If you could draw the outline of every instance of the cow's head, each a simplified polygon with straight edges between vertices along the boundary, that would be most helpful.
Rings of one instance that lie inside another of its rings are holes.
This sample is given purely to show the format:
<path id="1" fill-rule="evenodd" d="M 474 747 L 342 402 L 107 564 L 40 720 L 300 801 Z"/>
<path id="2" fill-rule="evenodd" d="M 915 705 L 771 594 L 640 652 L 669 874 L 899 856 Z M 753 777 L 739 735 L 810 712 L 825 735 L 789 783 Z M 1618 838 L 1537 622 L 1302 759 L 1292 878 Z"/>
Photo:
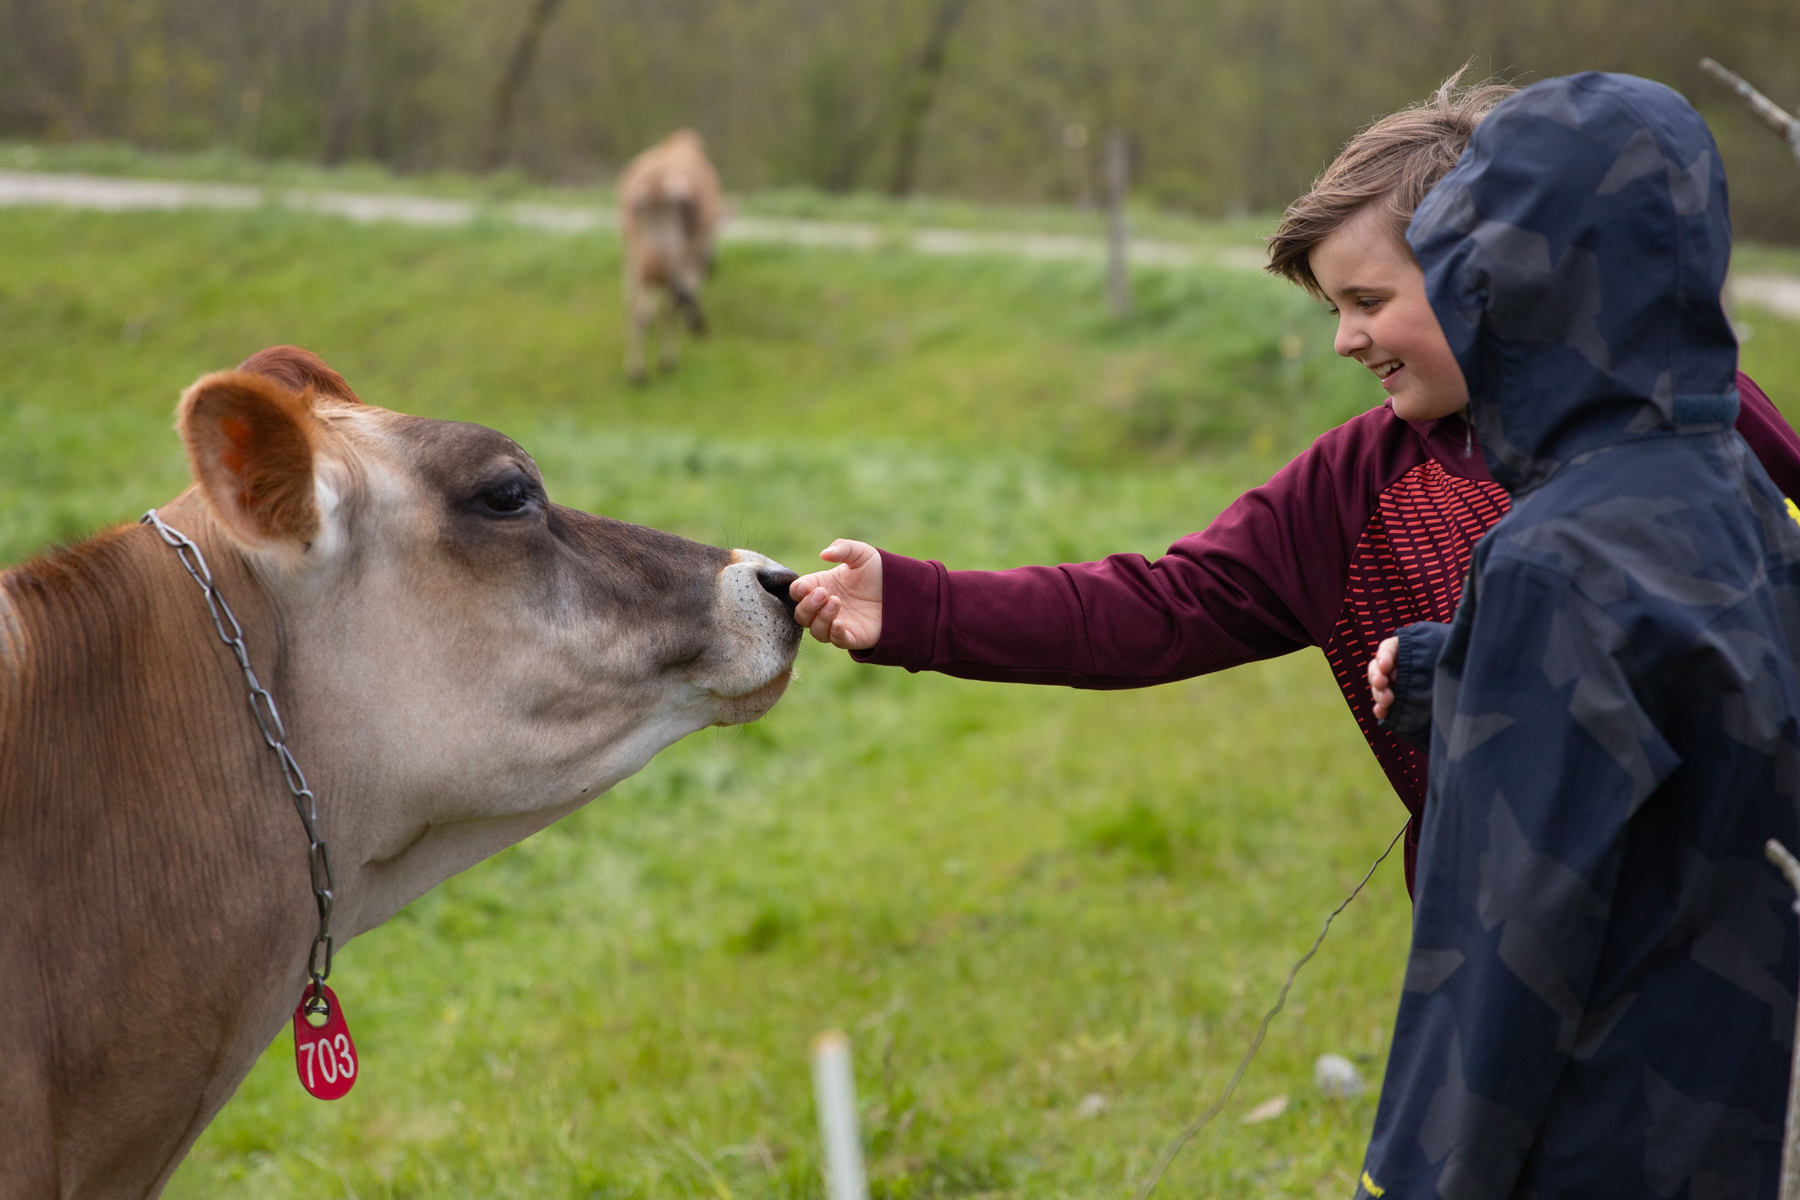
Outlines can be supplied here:
<path id="1" fill-rule="evenodd" d="M 754 552 L 722 549 L 553 504 L 533 459 L 509 438 L 481 426 L 413 417 L 362 404 L 338 374 L 304 351 L 282 346 L 197 382 L 183 396 L 178 421 L 198 488 L 164 511 L 172 525 L 211 517 L 267 591 L 280 644 L 273 689 L 287 717 L 295 752 L 319 793 L 338 870 L 342 932 L 366 930 L 442 879 L 551 822 L 643 766 L 659 749 L 704 726 L 752 721 L 771 708 L 787 686 L 799 636 L 786 595 L 792 573 Z"/>

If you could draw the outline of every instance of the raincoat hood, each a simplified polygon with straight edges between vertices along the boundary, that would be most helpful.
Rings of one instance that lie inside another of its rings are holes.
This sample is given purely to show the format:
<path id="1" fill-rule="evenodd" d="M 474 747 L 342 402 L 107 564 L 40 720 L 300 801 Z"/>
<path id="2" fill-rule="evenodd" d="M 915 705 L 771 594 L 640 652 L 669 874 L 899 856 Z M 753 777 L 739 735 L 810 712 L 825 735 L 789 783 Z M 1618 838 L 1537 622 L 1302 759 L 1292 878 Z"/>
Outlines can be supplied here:
<path id="1" fill-rule="evenodd" d="M 1481 124 L 1455 168 L 1430 192 L 1415 214 L 1406 236 L 1424 272 L 1428 297 L 1469 387 L 1469 413 L 1494 478 L 1514 494 L 1532 490 L 1573 459 L 1622 441 L 1728 428 L 1737 416 L 1736 341 L 1720 299 L 1730 257 L 1730 228 L 1724 170 L 1707 125 L 1682 96 L 1662 85 L 1628 75 L 1587 73 L 1538 82 L 1501 102 Z"/>

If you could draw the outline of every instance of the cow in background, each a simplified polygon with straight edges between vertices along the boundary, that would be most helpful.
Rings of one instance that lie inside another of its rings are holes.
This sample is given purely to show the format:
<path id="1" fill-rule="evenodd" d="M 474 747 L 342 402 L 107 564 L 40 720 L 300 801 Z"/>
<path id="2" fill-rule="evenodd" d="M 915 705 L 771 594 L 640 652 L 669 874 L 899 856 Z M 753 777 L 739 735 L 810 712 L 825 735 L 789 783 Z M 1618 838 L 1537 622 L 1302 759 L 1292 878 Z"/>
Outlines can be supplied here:
<path id="1" fill-rule="evenodd" d="M 694 334 L 705 335 L 706 323 L 699 292 L 711 268 L 715 235 L 723 216 L 720 183 L 697 132 L 681 129 L 634 158 L 625 168 L 618 185 L 619 221 L 624 243 L 624 296 L 627 313 L 626 371 L 634 382 L 646 377 L 645 348 L 646 334 L 659 317 L 679 315 Z M 660 359 L 665 370 L 674 368 L 679 334 L 667 319 L 660 333 Z"/>

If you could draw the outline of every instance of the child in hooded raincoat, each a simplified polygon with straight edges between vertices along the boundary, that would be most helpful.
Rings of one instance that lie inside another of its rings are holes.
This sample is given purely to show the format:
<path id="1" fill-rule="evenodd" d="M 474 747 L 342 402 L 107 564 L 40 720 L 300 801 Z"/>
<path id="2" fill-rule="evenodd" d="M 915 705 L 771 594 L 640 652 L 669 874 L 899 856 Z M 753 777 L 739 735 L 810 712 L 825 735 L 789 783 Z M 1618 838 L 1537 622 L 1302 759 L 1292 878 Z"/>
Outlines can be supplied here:
<path id="1" fill-rule="evenodd" d="M 1391 671 L 1370 673 L 1392 696 L 1386 724 L 1431 752 L 1417 869 L 1414 937 L 1385 1080 L 1358 1197 L 1774 1197 L 1793 1035 L 1800 950 L 1786 885 L 1763 853 L 1768 838 L 1795 845 L 1800 778 L 1800 525 L 1737 433 L 1736 342 L 1719 300 L 1731 249 L 1724 171 L 1705 123 L 1675 91 L 1629 76 L 1587 74 L 1541 82 L 1498 104 L 1415 215 L 1408 233 L 1439 322 L 1467 380 L 1470 418 L 1494 479 L 1510 493 L 1511 511 L 1479 542 L 1453 622 L 1405 626 Z"/>

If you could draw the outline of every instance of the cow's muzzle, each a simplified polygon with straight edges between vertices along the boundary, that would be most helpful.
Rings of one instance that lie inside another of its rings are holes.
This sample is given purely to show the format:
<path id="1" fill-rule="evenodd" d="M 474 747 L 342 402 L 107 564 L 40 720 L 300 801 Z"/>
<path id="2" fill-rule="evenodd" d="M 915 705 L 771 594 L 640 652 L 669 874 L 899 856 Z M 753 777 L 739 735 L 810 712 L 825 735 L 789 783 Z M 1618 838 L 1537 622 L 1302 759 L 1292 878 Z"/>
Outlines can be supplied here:
<path id="1" fill-rule="evenodd" d="M 791 616 L 795 610 L 798 602 L 791 596 L 790 589 L 799 576 L 793 571 L 775 564 L 771 564 L 757 570 L 757 580 L 763 589 L 783 604 Z"/>

